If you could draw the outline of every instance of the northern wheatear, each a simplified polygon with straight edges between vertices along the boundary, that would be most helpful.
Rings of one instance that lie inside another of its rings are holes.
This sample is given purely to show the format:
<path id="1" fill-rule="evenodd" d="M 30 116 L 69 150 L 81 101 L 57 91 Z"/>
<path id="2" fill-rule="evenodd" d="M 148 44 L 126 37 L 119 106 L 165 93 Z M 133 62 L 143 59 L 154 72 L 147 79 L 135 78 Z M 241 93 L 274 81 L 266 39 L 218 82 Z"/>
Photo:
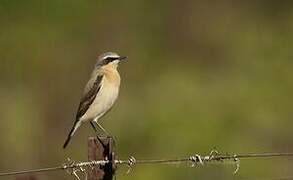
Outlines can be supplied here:
<path id="1" fill-rule="evenodd" d="M 120 61 L 127 58 L 112 52 L 108 52 L 99 56 L 96 64 L 89 80 L 85 87 L 83 95 L 81 99 L 74 124 L 62 148 L 66 148 L 71 138 L 83 122 L 90 122 L 93 128 L 96 129 L 94 123 L 97 125 L 105 132 L 105 131 L 102 127 L 97 121 L 110 110 L 116 100 L 118 96 L 120 83 L 120 76 L 117 70 L 118 65 Z"/>

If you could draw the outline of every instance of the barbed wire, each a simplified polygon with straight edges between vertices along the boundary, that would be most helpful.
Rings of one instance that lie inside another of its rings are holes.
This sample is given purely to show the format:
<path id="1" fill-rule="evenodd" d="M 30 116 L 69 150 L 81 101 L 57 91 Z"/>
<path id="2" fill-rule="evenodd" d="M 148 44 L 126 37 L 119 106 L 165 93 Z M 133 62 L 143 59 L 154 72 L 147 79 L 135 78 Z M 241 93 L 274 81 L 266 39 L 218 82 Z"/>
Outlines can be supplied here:
<path id="1" fill-rule="evenodd" d="M 99 165 L 104 165 L 110 162 L 107 160 L 102 160 L 87 162 L 89 161 L 83 162 L 79 162 L 77 163 L 73 161 L 69 158 L 68 158 L 66 163 L 63 164 L 59 166 L 43 168 L 27 170 L 18 171 L 14 171 L 10 172 L 0 173 L 0 177 L 3 176 L 7 176 L 23 174 L 36 173 L 52 171 L 62 170 L 77 169 L 75 168 L 91 167 Z"/>
<path id="2" fill-rule="evenodd" d="M 293 153 L 289 152 L 290 153 L 260 153 L 238 154 L 220 154 L 217 150 L 213 150 L 208 155 L 202 156 L 198 154 L 193 155 L 188 157 L 171 159 L 148 159 L 150 160 L 137 159 L 131 155 L 129 159 L 123 160 L 114 160 L 115 165 L 127 165 L 129 168 L 127 172 L 128 174 L 134 165 L 143 164 L 175 164 L 187 162 L 187 163 L 191 163 L 192 168 L 197 165 L 202 165 L 206 163 L 221 163 L 227 160 L 232 160 L 236 164 L 236 168 L 233 174 L 236 174 L 240 167 L 240 159 L 261 158 L 285 157 L 292 157 Z M 58 166 L 27 170 L 17 171 L 8 172 L 0 173 L 0 177 L 31 173 L 38 173 L 52 171 L 62 170 L 66 170 L 66 172 L 71 174 L 75 176 L 79 180 L 78 172 L 83 172 L 87 178 L 87 174 L 85 168 L 93 168 L 97 166 L 104 166 L 109 163 L 112 163 L 108 160 L 87 161 L 81 162 L 75 162 L 68 158 L 66 163 Z"/>

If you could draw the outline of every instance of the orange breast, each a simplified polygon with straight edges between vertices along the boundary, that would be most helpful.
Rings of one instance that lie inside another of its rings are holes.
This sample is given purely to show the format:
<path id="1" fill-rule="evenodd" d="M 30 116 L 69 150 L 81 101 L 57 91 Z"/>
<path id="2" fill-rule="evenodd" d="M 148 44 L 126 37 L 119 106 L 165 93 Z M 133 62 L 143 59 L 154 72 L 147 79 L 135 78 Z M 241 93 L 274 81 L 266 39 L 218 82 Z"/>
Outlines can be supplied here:
<path id="1" fill-rule="evenodd" d="M 114 85 L 115 86 L 119 86 L 120 84 L 120 76 L 116 68 L 117 67 L 113 67 L 115 66 L 108 64 L 110 65 L 107 65 L 103 67 L 103 71 L 105 78 L 105 80 Z"/>

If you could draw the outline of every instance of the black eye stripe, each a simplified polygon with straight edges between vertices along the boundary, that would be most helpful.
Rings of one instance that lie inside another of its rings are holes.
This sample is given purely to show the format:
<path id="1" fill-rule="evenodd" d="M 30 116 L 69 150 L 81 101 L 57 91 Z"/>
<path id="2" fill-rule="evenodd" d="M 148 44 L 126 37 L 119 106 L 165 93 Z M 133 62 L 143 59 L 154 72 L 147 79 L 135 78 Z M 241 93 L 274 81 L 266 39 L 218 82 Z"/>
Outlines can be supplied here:
<path id="1" fill-rule="evenodd" d="M 112 61 L 120 58 L 116 57 L 107 57 L 106 60 L 112 60 Z"/>
<path id="2" fill-rule="evenodd" d="M 104 59 L 104 63 L 102 64 L 107 64 L 115 60 L 119 59 L 119 57 L 107 57 Z"/>

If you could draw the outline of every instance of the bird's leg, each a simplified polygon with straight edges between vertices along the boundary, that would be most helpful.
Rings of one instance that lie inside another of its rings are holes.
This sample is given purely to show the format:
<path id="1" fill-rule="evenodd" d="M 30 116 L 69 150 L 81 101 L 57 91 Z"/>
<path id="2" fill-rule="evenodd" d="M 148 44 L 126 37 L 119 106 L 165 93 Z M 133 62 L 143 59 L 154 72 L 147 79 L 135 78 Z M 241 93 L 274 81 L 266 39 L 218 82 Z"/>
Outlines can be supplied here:
<path id="1" fill-rule="evenodd" d="M 90 123 L 95 132 L 98 133 L 98 130 L 93 122 L 91 121 Z M 98 136 L 96 136 L 98 140 L 102 145 L 104 148 L 105 146 L 103 142 L 100 138 L 98 134 L 96 135 Z"/>
<path id="2" fill-rule="evenodd" d="M 96 134 L 98 131 L 93 122 L 91 121 L 90 123 L 92 127 Z"/>
<path id="3" fill-rule="evenodd" d="M 106 136 L 109 136 L 109 134 L 96 120 L 95 122 L 98 126 L 103 132 Z"/>
<path id="4" fill-rule="evenodd" d="M 108 133 L 97 121 L 95 121 L 96 123 L 99 127 L 104 133 L 107 137 L 111 137 L 115 146 L 116 143 L 115 138 Z"/>
<path id="5" fill-rule="evenodd" d="M 97 129 L 93 122 L 95 122 L 95 123 L 99 128 L 100 129 L 102 130 L 104 135 L 109 136 L 109 134 L 98 122 L 98 118 L 95 118 L 91 123 L 92 126 L 97 133 Z"/>
<path id="6" fill-rule="evenodd" d="M 106 134 L 106 137 L 110 137 L 109 133 L 99 124 L 97 120 L 99 119 L 98 118 L 94 119 L 92 122 L 91 120 L 91 124 L 95 131 L 96 133 L 98 131 L 95 125 L 96 124 L 103 132 L 105 136 Z M 97 136 L 99 141 L 100 141 L 100 142 L 104 147 L 104 145 L 101 139 Z M 114 138 L 112 137 L 114 144 L 116 144 Z"/>

